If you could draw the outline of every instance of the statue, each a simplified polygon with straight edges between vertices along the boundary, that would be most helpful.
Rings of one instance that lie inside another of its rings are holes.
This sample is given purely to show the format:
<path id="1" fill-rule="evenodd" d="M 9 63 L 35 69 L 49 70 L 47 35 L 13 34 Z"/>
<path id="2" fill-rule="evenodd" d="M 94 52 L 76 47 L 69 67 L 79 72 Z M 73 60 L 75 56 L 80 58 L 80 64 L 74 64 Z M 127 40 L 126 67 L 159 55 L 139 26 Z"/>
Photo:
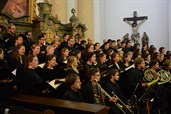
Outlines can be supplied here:
<path id="1" fill-rule="evenodd" d="M 145 33 L 147 32 L 144 32 L 142 38 L 142 45 L 147 44 L 148 46 L 149 39 L 147 34 Z"/>
<path id="2" fill-rule="evenodd" d="M 127 33 L 123 36 L 123 40 L 126 44 L 130 39 L 129 38 L 129 33 Z"/>
<path id="3" fill-rule="evenodd" d="M 138 12 L 134 11 L 134 17 L 128 18 L 124 18 L 123 20 L 127 23 L 132 26 L 132 32 L 133 32 L 131 36 L 134 41 L 135 45 L 137 43 L 139 43 L 139 38 L 140 38 L 138 30 L 139 26 L 146 20 L 147 20 L 148 17 L 147 16 L 137 17 L 137 13 Z M 136 22 L 139 21 L 141 20 L 141 22 L 139 23 Z M 133 23 L 129 22 L 132 21 L 133 21 Z"/>

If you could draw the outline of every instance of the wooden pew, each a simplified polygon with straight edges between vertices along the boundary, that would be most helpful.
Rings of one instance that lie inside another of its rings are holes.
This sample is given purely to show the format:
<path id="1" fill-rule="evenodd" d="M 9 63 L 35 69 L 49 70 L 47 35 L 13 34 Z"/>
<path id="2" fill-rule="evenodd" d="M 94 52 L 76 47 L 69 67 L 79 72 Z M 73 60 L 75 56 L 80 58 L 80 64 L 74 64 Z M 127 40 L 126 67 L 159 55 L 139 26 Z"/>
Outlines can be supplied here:
<path id="1" fill-rule="evenodd" d="M 72 112 L 72 113 L 79 114 L 107 114 L 107 110 L 106 106 L 102 105 L 92 104 L 79 102 L 75 102 L 66 100 L 52 98 L 48 98 L 44 97 L 34 96 L 19 94 L 20 95 L 16 95 L 9 97 L 8 98 L 8 103 L 12 105 L 14 105 L 25 106 L 23 107 L 29 109 L 33 110 L 42 111 L 49 109 L 55 112 L 55 114 L 68 114 Z"/>

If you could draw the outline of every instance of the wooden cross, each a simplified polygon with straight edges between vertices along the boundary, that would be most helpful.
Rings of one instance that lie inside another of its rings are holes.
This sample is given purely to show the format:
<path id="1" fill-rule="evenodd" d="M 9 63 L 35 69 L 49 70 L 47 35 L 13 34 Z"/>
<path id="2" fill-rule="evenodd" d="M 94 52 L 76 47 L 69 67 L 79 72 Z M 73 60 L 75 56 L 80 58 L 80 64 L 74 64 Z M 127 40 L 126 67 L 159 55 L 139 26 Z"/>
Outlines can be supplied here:
<path id="1" fill-rule="evenodd" d="M 133 13 L 133 17 L 127 17 L 122 20 L 126 20 L 125 19 L 128 21 L 133 21 L 133 23 L 137 24 L 137 21 L 142 20 L 144 20 L 146 18 L 147 20 L 148 17 L 147 16 L 143 16 L 137 17 L 137 11 L 134 11 Z"/>

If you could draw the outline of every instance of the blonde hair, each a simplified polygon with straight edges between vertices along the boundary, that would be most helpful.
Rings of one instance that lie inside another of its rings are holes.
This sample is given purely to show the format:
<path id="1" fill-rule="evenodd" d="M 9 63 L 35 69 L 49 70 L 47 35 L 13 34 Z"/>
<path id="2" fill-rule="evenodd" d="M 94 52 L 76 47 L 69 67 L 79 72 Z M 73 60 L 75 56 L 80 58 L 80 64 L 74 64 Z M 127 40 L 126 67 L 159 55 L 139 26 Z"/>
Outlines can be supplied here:
<path id="1" fill-rule="evenodd" d="M 74 55 L 68 57 L 67 66 L 72 68 L 76 73 L 79 73 L 78 69 L 76 68 L 78 67 L 73 64 L 75 60 L 77 60 L 76 56 L 72 56 Z"/>
<path id="2" fill-rule="evenodd" d="M 55 48 L 54 47 L 53 45 L 48 45 L 46 48 L 46 52 L 48 52 L 51 48 Z"/>

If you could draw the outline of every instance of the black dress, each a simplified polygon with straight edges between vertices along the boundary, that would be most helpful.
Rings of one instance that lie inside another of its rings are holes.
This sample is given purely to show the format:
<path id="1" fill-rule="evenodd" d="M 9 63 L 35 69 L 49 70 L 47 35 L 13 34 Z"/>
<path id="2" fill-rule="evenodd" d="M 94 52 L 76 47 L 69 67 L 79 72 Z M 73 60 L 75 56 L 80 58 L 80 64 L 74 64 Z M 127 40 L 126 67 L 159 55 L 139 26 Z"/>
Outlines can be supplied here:
<path id="1" fill-rule="evenodd" d="M 43 85 L 43 81 L 42 80 L 37 74 L 34 69 L 26 69 L 26 70 L 23 77 L 22 84 L 22 93 L 34 95 L 41 95 L 43 90 L 44 90 L 44 87 L 46 87 L 41 85 Z"/>
<path id="2" fill-rule="evenodd" d="M 4 49 L 5 53 L 8 51 L 9 47 L 13 46 L 15 43 L 15 37 L 16 39 L 15 35 L 13 35 L 9 33 L 7 33 L 7 34 L 3 36 L 3 40 L 5 44 Z"/>
<path id="3" fill-rule="evenodd" d="M 65 70 L 65 74 L 66 76 L 70 74 L 75 74 L 79 76 L 79 73 L 78 73 L 73 69 L 71 67 L 67 67 Z"/>
<path id="4" fill-rule="evenodd" d="M 12 73 L 9 72 L 9 69 L 7 61 L 3 60 L 0 60 L 0 81 L 4 80 L 7 79 L 11 79 L 9 78 L 13 77 Z M 0 82 L 0 97 L 6 97 L 8 95 L 12 94 L 13 92 L 11 88 L 11 84 L 9 83 L 2 83 Z"/>
<path id="5" fill-rule="evenodd" d="M 44 74 L 42 78 L 43 78 L 44 81 L 51 81 L 55 79 L 59 78 L 59 72 L 56 68 L 52 69 L 46 68 L 44 70 Z"/>
<path id="6" fill-rule="evenodd" d="M 18 90 L 19 93 L 21 89 L 21 82 L 24 74 L 24 70 L 25 56 L 22 56 L 21 60 L 21 62 L 19 58 L 19 60 L 15 59 L 17 58 L 11 57 L 8 62 L 9 66 L 10 73 L 11 72 L 17 71 L 16 72 L 16 74 L 14 73 L 15 76 L 13 76 L 13 83 L 11 83 L 15 86 L 17 86 Z"/>

